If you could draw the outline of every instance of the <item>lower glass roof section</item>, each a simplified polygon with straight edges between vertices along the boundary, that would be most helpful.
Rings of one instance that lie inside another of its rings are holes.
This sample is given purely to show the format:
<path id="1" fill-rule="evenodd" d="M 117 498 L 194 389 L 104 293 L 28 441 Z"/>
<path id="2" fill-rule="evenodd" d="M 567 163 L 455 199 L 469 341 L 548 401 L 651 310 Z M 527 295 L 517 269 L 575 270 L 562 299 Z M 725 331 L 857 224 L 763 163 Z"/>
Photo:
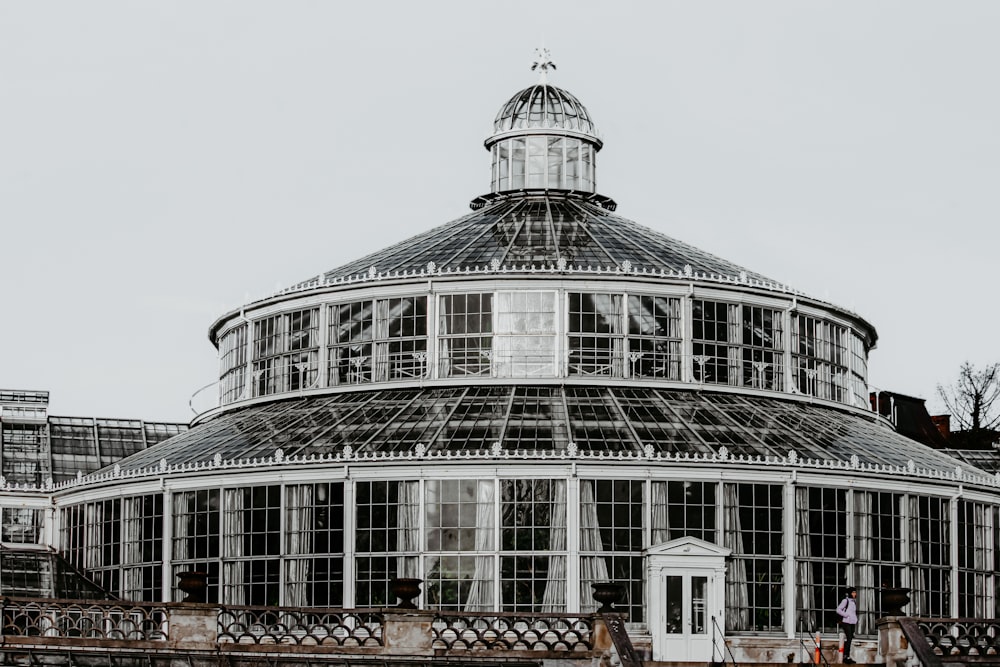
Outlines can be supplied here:
<path id="1" fill-rule="evenodd" d="M 642 387 L 507 385 L 371 390 L 277 401 L 226 412 L 175 437 L 120 461 L 123 471 L 159 465 L 161 458 L 172 464 L 269 457 L 280 448 L 285 456 L 341 454 L 348 445 L 356 453 L 411 452 L 420 444 L 430 451 L 487 452 L 497 441 L 506 450 L 565 450 L 572 441 L 579 451 L 642 453 L 647 446 L 662 454 L 713 454 L 725 447 L 731 455 L 783 457 L 794 451 L 800 459 L 847 461 L 856 455 L 860 464 L 904 466 L 911 460 L 919 467 L 953 474 L 960 461 L 901 435 L 873 417 L 816 404 L 758 396 Z"/>

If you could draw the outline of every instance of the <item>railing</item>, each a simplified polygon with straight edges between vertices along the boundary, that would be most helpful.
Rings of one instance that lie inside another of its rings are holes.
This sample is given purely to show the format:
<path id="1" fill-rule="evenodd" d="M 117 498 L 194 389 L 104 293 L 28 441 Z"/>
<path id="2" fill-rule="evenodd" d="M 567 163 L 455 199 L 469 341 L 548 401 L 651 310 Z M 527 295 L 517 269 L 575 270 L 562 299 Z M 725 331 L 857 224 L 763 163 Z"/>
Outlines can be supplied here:
<path id="1" fill-rule="evenodd" d="M 473 649 L 514 650 L 564 652 L 593 651 L 593 616 L 537 614 L 436 612 L 432 626 L 433 637 L 432 648 L 448 650 Z"/>
<path id="2" fill-rule="evenodd" d="M 923 664 L 930 667 L 946 663 L 1000 663 L 1000 620 L 990 619 L 956 618 L 952 619 L 932 618 L 902 618 L 899 622 L 904 634 L 917 657 Z"/>
<path id="3" fill-rule="evenodd" d="M 466 613 L 394 608 L 353 610 L 314 608 L 255 606 L 228 606 L 200 603 L 125 603 L 117 601 L 36 600 L 9 598 L 0 601 L 3 643 L 28 652 L 109 651 L 138 657 L 151 651 L 157 653 L 193 652 L 205 655 L 390 655 L 422 656 L 426 658 L 499 655 L 534 660 L 553 657 L 569 661 L 590 661 L 612 648 L 609 633 L 615 628 L 597 629 L 602 622 L 598 615 L 547 613 Z"/>
<path id="4" fill-rule="evenodd" d="M 711 665 L 725 665 L 728 661 L 735 667 L 739 666 L 726 639 L 724 629 L 720 626 L 716 617 L 712 615 L 711 619 L 712 627 L 712 654 Z M 722 645 L 722 649 L 717 648 L 720 641 Z"/>
<path id="5" fill-rule="evenodd" d="M 343 647 L 383 647 L 384 614 L 380 611 L 307 609 L 241 606 L 237 607 L 229 606 L 220 608 L 218 614 L 218 641 L 222 643 L 255 644 L 331 645 Z"/>
<path id="6" fill-rule="evenodd" d="M 35 599 L 5 598 L 0 605 L 2 612 L 2 635 L 10 636 L 146 641 L 168 640 L 167 613 L 165 605 L 149 603 L 125 603 L 100 601 L 41 600 Z"/>

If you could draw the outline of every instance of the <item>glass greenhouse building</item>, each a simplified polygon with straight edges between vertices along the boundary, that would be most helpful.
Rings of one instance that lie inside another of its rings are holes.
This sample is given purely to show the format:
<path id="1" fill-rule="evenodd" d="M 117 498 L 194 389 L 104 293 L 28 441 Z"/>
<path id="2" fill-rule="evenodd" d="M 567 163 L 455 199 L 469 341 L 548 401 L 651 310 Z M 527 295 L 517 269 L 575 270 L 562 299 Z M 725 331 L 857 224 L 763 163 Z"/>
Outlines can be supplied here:
<path id="1" fill-rule="evenodd" d="M 995 573 L 1000 552 L 1000 484 L 997 477 L 903 436 L 869 407 L 866 360 L 878 337 L 866 319 L 619 216 L 614 201 L 596 191 L 596 155 L 604 147 L 588 111 L 573 95 L 542 80 L 503 103 L 486 146 L 492 164 L 491 191 L 472 200 L 472 213 L 220 316 L 209 329 L 220 356 L 219 407 L 199 416 L 187 431 L 78 476 L 64 476 L 35 491 L 7 488 L 0 503 L 14 506 L 20 497 L 45 498 L 41 519 L 52 546 L 107 590 L 130 600 L 178 600 L 177 572 L 201 569 L 209 574 L 208 600 L 225 604 L 358 607 L 393 605 L 387 586 L 394 576 L 420 577 L 422 608 L 467 611 L 593 611 L 590 583 L 609 580 L 626 584 L 630 634 L 656 658 L 708 659 L 713 634 L 723 634 L 739 659 L 785 661 L 803 633 L 835 630 L 834 608 L 848 585 L 859 587 L 861 648 L 873 651 L 880 587 L 911 588 L 911 615 L 996 617 L 1000 604 Z"/>

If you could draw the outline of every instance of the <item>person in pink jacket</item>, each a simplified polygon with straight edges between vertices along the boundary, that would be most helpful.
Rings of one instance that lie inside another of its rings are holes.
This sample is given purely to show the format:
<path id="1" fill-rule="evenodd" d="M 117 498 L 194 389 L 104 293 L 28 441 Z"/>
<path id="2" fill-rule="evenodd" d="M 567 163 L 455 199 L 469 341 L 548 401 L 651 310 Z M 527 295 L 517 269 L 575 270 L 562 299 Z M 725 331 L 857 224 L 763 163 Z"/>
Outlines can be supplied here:
<path id="1" fill-rule="evenodd" d="M 858 620 L 856 597 L 857 599 L 857 589 L 852 587 L 847 590 L 844 600 L 840 603 L 836 609 L 836 613 L 841 617 L 841 625 L 845 634 L 844 657 L 844 663 L 849 664 L 853 664 L 856 662 L 850 657 L 852 641 Z"/>

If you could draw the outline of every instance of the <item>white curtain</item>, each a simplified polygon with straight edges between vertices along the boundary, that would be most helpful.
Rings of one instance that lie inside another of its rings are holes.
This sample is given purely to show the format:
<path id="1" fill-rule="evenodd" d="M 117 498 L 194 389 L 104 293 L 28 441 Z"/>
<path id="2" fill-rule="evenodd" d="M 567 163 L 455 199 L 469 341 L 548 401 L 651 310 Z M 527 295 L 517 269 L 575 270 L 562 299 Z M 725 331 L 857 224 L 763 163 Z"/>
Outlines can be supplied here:
<path id="1" fill-rule="evenodd" d="M 172 560 L 188 559 L 193 555 L 189 553 L 189 545 L 186 539 L 190 537 L 189 525 L 192 499 L 194 494 L 190 492 L 175 492 L 172 497 L 173 531 L 173 537 Z"/>
<path id="2" fill-rule="evenodd" d="M 973 531 L 974 562 L 970 564 L 980 573 L 987 570 L 986 558 L 987 548 L 987 533 L 986 506 L 981 503 L 972 503 L 974 524 Z M 974 617 L 979 618 L 984 618 L 986 614 L 985 609 L 985 601 L 988 594 L 984 585 L 973 594 L 974 604 Z M 976 574 L 977 584 L 984 579 L 982 574 Z"/>
<path id="3" fill-rule="evenodd" d="M 142 563 L 142 520 L 143 498 L 134 496 L 122 499 L 122 518 L 123 572 L 122 591 L 125 598 L 131 600 L 142 600 L 142 568 L 137 566 Z"/>
<path id="4" fill-rule="evenodd" d="M 244 494 L 246 490 L 242 488 L 230 488 L 224 490 L 223 537 L 225 565 L 224 597 L 225 603 L 239 605 L 246 603 L 246 589 L 245 564 L 242 559 L 244 555 Z"/>
<path id="5" fill-rule="evenodd" d="M 728 314 L 728 384 L 732 386 L 741 386 L 742 382 L 742 344 L 741 307 L 737 304 L 729 304 L 727 308 Z"/>
<path id="6" fill-rule="evenodd" d="M 816 626 L 816 599 L 814 587 L 814 580 L 811 559 L 809 489 L 804 487 L 795 487 L 796 545 L 796 572 L 798 596 L 797 604 L 800 616 L 798 630 L 811 633 L 821 629 Z"/>
<path id="7" fill-rule="evenodd" d="M 726 630 L 747 630 L 752 629 L 750 621 L 749 596 L 743 537 L 739 512 L 740 512 L 737 484 L 723 484 L 724 517 L 724 542 L 726 547 L 731 550 L 731 560 L 729 564 L 726 588 L 727 607 L 726 612 Z"/>
<path id="8" fill-rule="evenodd" d="M 397 576 L 401 578 L 413 578 L 419 576 L 419 554 L 420 548 L 420 486 L 419 481 L 404 481 L 399 483 L 397 514 L 397 551 L 401 553 L 397 558 Z"/>
<path id="9" fill-rule="evenodd" d="M 291 485 L 286 489 L 287 497 L 286 521 L 287 547 L 286 586 L 284 604 L 291 606 L 306 606 L 310 604 L 309 594 L 312 560 L 308 558 L 296 558 L 312 554 L 313 547 L 314 489 L 312 485 Z"/>
<path id="10" fill-rule="evenodd" d="M 651 507 L 652 515 L 651 520 L 652 538 L 652 545 L 662 544 L 670 540 L 670 533 L 668 503 L 668 495 L 667 482 L 652 482 L 651 487 Z"/>
<path id="11" fill-rule="evenodd" d="M 89 571 L 102 565 L 101 560 L 103 544 L 103 537 L 102 530 L 104 514 L 104 508 L 103 503 L 87 503 L 85 507 L 86 519 L 86 534 L 83 566 L 85 570 Z"/>
<path id="12" fill-rule="evenodd" d="M 594 611 L 598 605 L 593 599 L 592 583 L 608 581 L 609 577 L 606 560 L 600 553 L 603 549 L 595 498 L 594 480 L 581 480 L 580 485 L 580 528 L 581 572 L 580 591 L 581 611 Z"/>
<path id="13" fill-rule="evenodd" d="M 908 523 L 910 528 L 909 543 L 909 558 L 911 577 L 910 586 L 913 593 L 909 611 L 914 616 L 924 616 L 929 615 L 930 611 L 928 600 L 927 570 L 924 562 L 922 545 L 923 539 L 921 532 L 919 497 L 911 494 L 908 498 Z"/>
<path id="14" fill-rule="evenodd" d="M 494 557 L 492 553 L 485 553 L 492 551 L 494 547 L 495 521 L 495 495 L 493 480 L 479 480 L 477 487 L 475 542 L 476 557 L 473 577 L 465 607 L 466 612 L 489 611 L 493 609 L 494 587 Z"/>
<path id="15" fill-rule="evenodd" d="M 876 609 L 875 598 L 875 572 L 873 543 L 874 535 L 872 517 L 872 497 L 870 493 L 856 490 L 853 494 L 855 523 L 855 581 L 848 583 L 858 589 L 857 607 L 861 611 L 870 613 L 859 613 L 857 631 L 863 635 L 874 631 L 870 623 L 873 617 L 870 612 Z"/>
<path id="16" fill-rule="evenodd" d="M 566 560 L 565 551 L 567 546 L 566 523 L 566 481 L 562 479 L 551 482 L 549 541 L 549 551 L 553 553 L 548 557 L 548 578 L 543 597 L 542 612 L 557 612 L 564 611 L 566 607 Z"/>

